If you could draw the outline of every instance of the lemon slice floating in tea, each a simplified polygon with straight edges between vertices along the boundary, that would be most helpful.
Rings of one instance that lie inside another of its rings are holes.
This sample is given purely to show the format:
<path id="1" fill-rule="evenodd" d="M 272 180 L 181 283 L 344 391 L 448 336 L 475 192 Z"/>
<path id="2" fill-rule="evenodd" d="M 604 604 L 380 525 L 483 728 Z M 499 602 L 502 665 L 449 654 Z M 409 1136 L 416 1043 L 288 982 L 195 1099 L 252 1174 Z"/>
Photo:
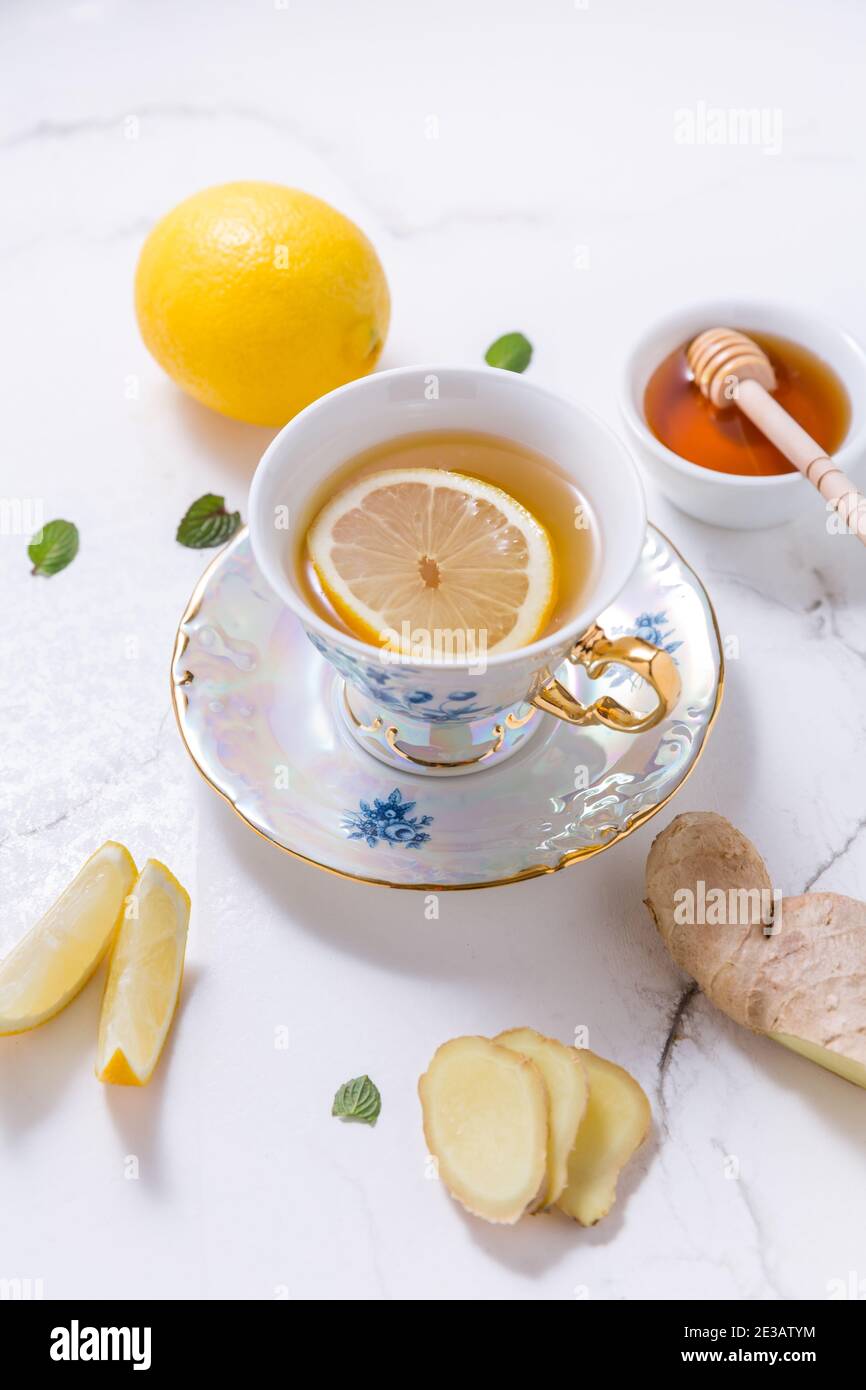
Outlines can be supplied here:
<path id="1" fill-rule="evenodd" d="M 471 635 L 489 651 L 506 652 L 531 642 L 544 630 L 556 597 L 555 560 L 547 531 L 524 506 L 496 486 L 461 473 L 427 468 L 384 470 L 350 484 L 331 499 L 315 519 L 307 536 L 309 554 L 326 595 L 354 633 L 375 645 L 410 651 L 418 633 L 462 632 Z"/>

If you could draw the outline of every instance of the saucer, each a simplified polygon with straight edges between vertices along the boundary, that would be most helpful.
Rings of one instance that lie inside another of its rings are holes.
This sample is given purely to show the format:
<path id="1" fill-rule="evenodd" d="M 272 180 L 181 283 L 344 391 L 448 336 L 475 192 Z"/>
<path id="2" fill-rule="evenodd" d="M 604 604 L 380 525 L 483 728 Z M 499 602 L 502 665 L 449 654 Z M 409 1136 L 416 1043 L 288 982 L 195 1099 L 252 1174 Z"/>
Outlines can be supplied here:
<path id="1" fill-rule="evenodd" d="M 598 619 L 609 636 L 634 632 L 672 653 L 680 672 L 683 694 L 670 716 L 645 733 L 625 735 L 601 726 L 579 728 L 542 714 L 539 729 L 506 763 L 465 776 L 437 779 L 386 766 L 360 746 L 345 724 L 344 680 L 314 648 L 295 617 L 279 602 L 255 567 L 246 530 L 239 532 L 206 569 L 180 621 L 172 666 L 172 697 L 180 735 L 203 777 L 254 830 L 294 856 L 339 875 L 375 884 L 431 891 L 492 886 L 549 873 L 608 849 L 659 811 L 683 783 L 699 759 L 721 702 L 724 665 L 716 614 L 699 579 L 663 534 L 650 525 L 639 565 L 620 596 Z M 588 702 L 609 691 L 639 706 L 647 687 L 621 667 L 592 682 L 582 668 L 568 666 L 556 674 L 581 699 Z"/>

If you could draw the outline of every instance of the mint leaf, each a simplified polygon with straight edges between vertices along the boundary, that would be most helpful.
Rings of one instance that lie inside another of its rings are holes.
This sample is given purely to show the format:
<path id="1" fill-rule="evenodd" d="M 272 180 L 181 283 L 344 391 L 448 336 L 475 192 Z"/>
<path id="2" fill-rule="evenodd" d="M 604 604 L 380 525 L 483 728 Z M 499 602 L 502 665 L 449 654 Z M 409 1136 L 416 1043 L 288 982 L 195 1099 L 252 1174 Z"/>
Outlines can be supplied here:
<path id="1" fill-rule="evenodd" d="M 348 1120 L 374 1125 L 381 1111 L 381 1097 L 377 1087 L 366 1074 L 345 1083 L 337 1090 L 332 1107 L 332 1115 Z"/>
<path id="2" fill-rule="evenodd" d="M 531 360 L 533 349 L 526 337 L 521 332 L 513 332 L 501 336 L 489 347 L 484 360 L 491 366 L 520 373 L 525 370 Z"/>
<path id="3" fill-rule="evenodd" d="M 37 575 L 52 576 L 68 566 L 75 557 L 79 548 L 79 535 L 77 527 L 69 521 L 58 519 L 47 523 L 33 538 L 28 547 L 28 555 L 33 564 L 32 574 Z"/>
<path id="4" fill-rule="evenodd" d="M 176 541 L 190 548 L 210 548 L 223 544 L 236 532 L 241 523 L 240 512 L 229 513 L 226 509 L 224 497 L 212 494 L 206 494 L 192 503 L 177 528 Z"/>

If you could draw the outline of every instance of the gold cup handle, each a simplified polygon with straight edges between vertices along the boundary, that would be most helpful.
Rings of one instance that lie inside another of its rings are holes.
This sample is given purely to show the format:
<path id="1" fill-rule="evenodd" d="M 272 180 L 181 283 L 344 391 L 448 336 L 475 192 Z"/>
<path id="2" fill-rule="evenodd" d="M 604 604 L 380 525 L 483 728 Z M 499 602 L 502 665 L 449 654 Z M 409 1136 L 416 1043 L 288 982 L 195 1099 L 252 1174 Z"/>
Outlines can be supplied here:
<path id="1" fill-rule="evenodd" d="M 595 624 L 576 644 L 569 655 L 569 660 L 584 667 L 591 679 L 597 679 L 613 664 L 624 665 L 649 684 L 658 696 L 656 707 L 647 714 L 638 714 L 628 709 L 611 696 L 603 696 L 589 705 L 583 705 L 557 679 L 552 679 L 539 690 L 531 701 L 535 707 L 575 725 L 586 726 L 600 724 L 620 732 L 641 732 L 654 727 L 673 710 L 680 696 L 681 682 L 675 663 L 668 653 L 639 637 L 627 635 L 611 639 Z"/>

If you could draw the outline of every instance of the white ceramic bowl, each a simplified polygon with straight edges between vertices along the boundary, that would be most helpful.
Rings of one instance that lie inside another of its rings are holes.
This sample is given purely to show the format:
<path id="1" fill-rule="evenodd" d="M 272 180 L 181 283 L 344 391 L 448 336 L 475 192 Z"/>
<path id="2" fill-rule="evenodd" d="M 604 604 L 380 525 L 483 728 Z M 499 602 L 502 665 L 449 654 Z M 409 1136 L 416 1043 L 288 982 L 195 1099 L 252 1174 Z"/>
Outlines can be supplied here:
<path id="1" fill-rule="evenodd" d="M 852 407 L 848 434 L 835 456 L 841 468 L 856 480 L 866 452 L 866 352 L 850 334 L 806 311 L 758 301 L 728 299 L 695 304 L 654 323 L 640 338 L 627 359 L 620 389 L 620 406 L 629 440 L 645 471 L 670 500 L 683 511 L 703 521 L 730 528 L 754 529 L 782 524 L 810 509 L 819 510 L 826 505 L 807 481 L 798 473 L 766 477 L 745 477 L 717 472 L 686 460 L 662 444 L 647 426 L 643 405 L 645 389 L 651 374 L 666 355 L 707 327 L 724 326 L 765 332 L 792 339 L 813 351 L 834 369 L 846 387 Z"/>

